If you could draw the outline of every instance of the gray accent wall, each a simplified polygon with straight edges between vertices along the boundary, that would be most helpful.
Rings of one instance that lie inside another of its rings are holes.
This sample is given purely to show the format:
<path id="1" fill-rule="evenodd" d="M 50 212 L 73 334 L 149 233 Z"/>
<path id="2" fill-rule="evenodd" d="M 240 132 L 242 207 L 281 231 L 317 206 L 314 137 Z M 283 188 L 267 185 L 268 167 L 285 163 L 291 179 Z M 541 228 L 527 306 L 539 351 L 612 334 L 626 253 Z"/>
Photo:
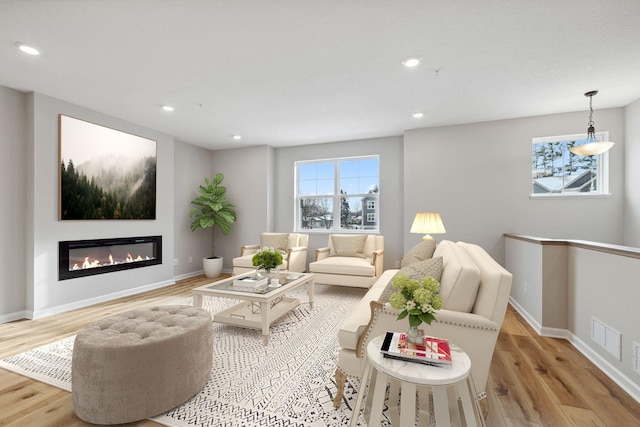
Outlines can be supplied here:
<path id="1" fill-rule="evenodd" d="M 26 305 L 26 266 L 28 253 L 27 234 L 27 199 L 28 195 L 27 146 L 26 142 L 28 133 L 27 112 L 27 99 L 24 93 L 0 86 L 0 145 L 1 149 L 0 164 L 0 192 L 2 196 L 0 214 L 0 321 L 21 318 Z"/>
<path id="2" fill-rule="evenodd" d="M 174 215 L 173 231 L 175 240 L 174 251 L 174 260 L 168 260 L 171 264 L 177 259 L 179 264 L 174 266 L 173 274 L 177 278 L 187 277 L 202 273 L 203 264 L 202 259 L 211 253 L 211 230 L 196 229 L 193 233 L 189 227 L 193 220 L 189 215 L 192 206 L 190 202 L 199 195 L 199 186 L 204 184 L 204 178 L 213 179 L 212 168 L 213 153 L 209 150 L 176 140 L 174 144 L 174 186 L 175 190 L 173 211 Z"/>
<path id="3" fill-rule="evenodd" d="M 624 152 L 625 178 L 624 231 L 623 244 L 627 246 L 640 247 L 640 139 L 640 98 L 625 108 L 625 141 L 624 146 L 620 150 Z"/>
<path id="4" fill-rule="evenodd" d="M 625 150 L 625 112 L 623 108 L 597 110 L 594 116 L 597 131 L 609 131 L 609 138 L 617 143 L 609 153 L 610 197 L 589 198 L 531 199 L 531 141 L 533 137 L 565 135 L 585 132 L 587 117 L 584 112 L 562 114 L 406 131 L 404 137 L 404 213 L 405 251 L 419 240 L 408 232 L 416 212 L 425 211 L 439 211 L 448 233 L 434 236 L 438 239 L 461 240 L 478 244 L 484 248 L 500 263 L 504 264 L 504 244 L 503 233 L 508 232 L 552 238 L 590 240 L 605 243 L 622 244 L 624 234 L 623 225 Z"/>

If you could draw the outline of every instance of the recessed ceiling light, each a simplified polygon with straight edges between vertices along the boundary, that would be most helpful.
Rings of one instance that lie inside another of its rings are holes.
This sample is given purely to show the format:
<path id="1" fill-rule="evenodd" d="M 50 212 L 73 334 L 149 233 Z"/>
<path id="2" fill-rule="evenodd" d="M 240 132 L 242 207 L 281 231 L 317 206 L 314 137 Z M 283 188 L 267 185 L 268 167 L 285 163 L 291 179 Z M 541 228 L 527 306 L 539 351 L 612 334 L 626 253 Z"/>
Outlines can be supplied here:
<path id="1" fill-rule="evenodd" d="M 417 66 L 421 61 L 422 58 L 418 57 L 410 57 L 408 58 L 407 58 L 402 62 L 405 67 L 410 68 Z"/>
<path id="2" fill-rule="evenodd" d="M 425 115 L 421 112 L 413 112 L 412 115 L 414 118 L 419 119 L 417 118 L 421 118 Z"/>
<path id="3" fill-rule="evenodd" d="M 242 138 L 242 136 L 240 135 L 234 135 L 231 137 L 235 140 L 241 140 Z"/>
<path id="4" fill-rule="evenodd" d="M 167 105 L 165 105 L 161 108 L 165 111 L 170 112 L 174 111 L 174 107 Z"/>
<path id="5" fill-rule="evenodd" d="M 18 42 L 16 45 L 22 52 L 32 55 L 38 55 L 40 54 L 39 50 L 27 44 Z"/>

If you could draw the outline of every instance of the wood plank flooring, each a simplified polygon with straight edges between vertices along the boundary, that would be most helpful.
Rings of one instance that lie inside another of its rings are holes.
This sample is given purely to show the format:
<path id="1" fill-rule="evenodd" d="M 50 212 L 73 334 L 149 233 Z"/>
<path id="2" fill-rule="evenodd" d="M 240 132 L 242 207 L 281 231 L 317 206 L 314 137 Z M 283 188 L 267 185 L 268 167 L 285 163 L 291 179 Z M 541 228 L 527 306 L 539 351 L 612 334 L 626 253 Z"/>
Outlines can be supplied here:
<path id="1" fill-rule="evenodd" d="M 487 389 L 489 406 L 488 427 L 630 426 L 640 426 L 640 405 L 605 375 L 565 340 L 539 337 L 513 309 L 509 308 L 495 350 Z M 0 359 L 75 334 L 89 323 L 109 315 L 138 307 L 182 303 L 191 295 L 191 289 L 212 281 L 201 276 L 183 280 L 172 286 L 36 320 L 23 320 L 0 325 Z M 0 368 L 0 426 L 22 427 L 75 426 L 92 426 L 75 417 L 70 393 L 4 370 Z M 159 424 L 144 420 L 127 426 L 158 426 Z"/>

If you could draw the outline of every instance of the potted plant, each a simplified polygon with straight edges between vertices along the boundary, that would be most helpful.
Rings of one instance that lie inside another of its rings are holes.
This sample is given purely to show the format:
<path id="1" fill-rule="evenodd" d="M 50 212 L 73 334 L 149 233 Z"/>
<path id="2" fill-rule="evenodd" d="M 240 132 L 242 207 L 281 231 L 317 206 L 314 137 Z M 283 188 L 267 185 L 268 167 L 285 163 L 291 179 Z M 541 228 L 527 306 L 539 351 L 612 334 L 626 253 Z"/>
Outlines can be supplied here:
<path id="1" fill-rule="evenodd" d="M 224 234 L 228 234 L 230 227 L 236 220 L 235 206 L 228 201 L 226 197 L 226 187 L 220 185 L 224 178 L 223 174 L 217 173 L 211 182 L 208 178 L 204 178 L 205 186 L 199 185 L 199 191 L 200 195 L 191 201 L 192 204 L 197 206 L 190 210 L 190 217 L 195 217 L 191 225 L 191 230 L 194 231 L 198 228 L 208 228 L 219 227 Z M 218 277 L 222 271 L 223 261 L 222 257 L 215 256 L 214 245 L 214 230 L 212 230 L 212 243 L 211 256 L 203 259 L 203 268 L 206 276 L 210 278 Z"/>

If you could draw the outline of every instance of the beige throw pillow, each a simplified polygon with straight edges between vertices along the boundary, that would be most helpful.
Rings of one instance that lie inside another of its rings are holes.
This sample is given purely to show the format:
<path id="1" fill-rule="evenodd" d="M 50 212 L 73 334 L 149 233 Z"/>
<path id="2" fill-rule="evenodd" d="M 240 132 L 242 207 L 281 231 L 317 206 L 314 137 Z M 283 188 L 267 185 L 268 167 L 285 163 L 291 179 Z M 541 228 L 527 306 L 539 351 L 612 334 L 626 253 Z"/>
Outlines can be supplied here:
<path id="1" fill-rule="evenodd" d="M 367 235 L 331 235 L 332 251 L 330 252 L 330 256 L 355 257 L 359 257 L 364 258 L 364 247 Z"/>
<path id="2" fill-rule="evenodd" d="M 435 250 L 436 250 L 436 239 L 430 239 L 428 240 L 424 240 L 419 243 L 412 248 L 406 253 L 401 262 L 401 267 L 405 267 L 416 262 L 421 261 L 432 258 Z"/>
<path id="3" fill-rule="evenodd" d="M 289 234 L 287 233 L 262 233 L 260 239 L 260 244 L 261 248 L 271 247 L 284 254 L 288 253 L 287 252 L 287 245 Z"/>
<path id="4" fill-rule="evenodd" d="M 400 269 L 396 275 L 402 274 L 411 279 L 421 281 L 425 277 L 430 276 L 440 281 L 443 269 L 443 261 L 442 257 L 437 257 L 417 262 L 401 269 Z M 388 302 L 391 295 L 396 291 L 392 283 L 391 279 L 378 299 L 379 302 Z"/>

